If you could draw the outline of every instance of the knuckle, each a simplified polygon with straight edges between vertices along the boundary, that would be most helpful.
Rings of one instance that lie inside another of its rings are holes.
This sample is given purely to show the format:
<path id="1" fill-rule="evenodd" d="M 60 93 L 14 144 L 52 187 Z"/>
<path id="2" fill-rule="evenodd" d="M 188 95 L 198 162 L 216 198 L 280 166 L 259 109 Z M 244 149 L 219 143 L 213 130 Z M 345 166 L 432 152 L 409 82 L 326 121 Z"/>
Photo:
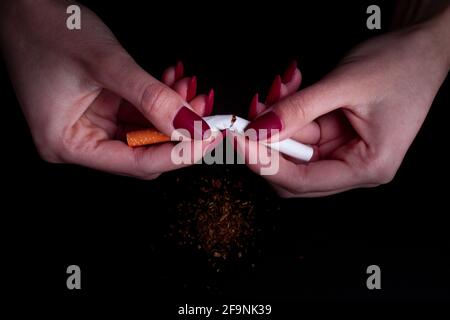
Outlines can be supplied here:
<path id="1" fill-rule="evenodd" d="M 77 122 L 73 127 L 65 131 L 58 143 L 58 148 L 61 152 L 62 157 L 66 158 L 67 161 L 69 157 L 84 153 L 92 146 L 92 141 L 97 141 L 95 136 L 92 132 L 90 135 L 86 135 L 80 134 L 79 130 L 81 125 Z"/>
<path id="2" fill-rule="evenodd" d="M 173 92 L 166 86 L 160 83 L 156 82 L 150 84 L 146 86 L 143 92 L 141 99 L 141 105 L 144 111 L 148 114 L 154 114 L 158 113 L 162 110 L 165 110 L 167 106 L 169 106 L 173 100 Z"/>
<path id="3" fill-rule="evenodd" d="M 61 135 L 57 139 L 57 146 L 61 159 L 65 162 L 71 162 L 78 163 L 80 160 L 89 158 L 98 147 L 101 142 L 109 138 L 107 134 L 102 128 L 91 128 L 88 130 L 84 130 L 91 125 L 90 121 L 86 118 L 82 117 L 73 125 L 63 130 Z"/>
<path id="4" fill-rule="evenodd" d="M 302 121 L 306 119 L 307 117 L 306 110 L 301 106 L 305 104 L 302 102 L 305 98 L 301 95 L 296 95 L 298 96 L 290 96 L 286 97 L 283 101 L 284 106 L 285 105 L 283 109 L 286 110 L 288 118 L 291 118 L 296 120 L 297 121 Z"/>

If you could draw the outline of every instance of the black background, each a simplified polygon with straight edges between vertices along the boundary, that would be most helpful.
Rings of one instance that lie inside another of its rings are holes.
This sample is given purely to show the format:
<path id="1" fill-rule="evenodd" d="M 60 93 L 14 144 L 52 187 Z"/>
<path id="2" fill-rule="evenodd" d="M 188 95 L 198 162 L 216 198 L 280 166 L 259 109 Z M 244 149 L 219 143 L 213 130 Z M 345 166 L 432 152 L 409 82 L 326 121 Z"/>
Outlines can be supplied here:
<path id="1" fill-rule="evenodd" d="M 35 300 L 44 299 L 43 308 L 56 302 L 74 310 L 105 301 L 110 311 L 131 302 L 130 311 L 141 305 L 149 313 L 163 312 L 165 318 L 176 314 L 177 306 L 186 303 L 273 303 L 275 312 L 298 311 L 297 307 L 312 301 L 318 304 L 323 301 L 391 302 L 448 300 L 450 296 L 450 243 L 446 221 L 449 173 L 447 165 L 449 88 L 448 79 L 441 89 L 423 126 L 392 183 L 377 188 L 357 190 L 325 198 L 284 200 L 277 198 L 266 183 L 241 165 L 215 166 L 204 165 L 166 174 L 151 182 L 110 175 L 76 166 L 47 164 L 38 157 L 3 65 L 1 72 L 3 189 L 5 225 L 9 232 L 5 244 L 12 257 L 3 262 L 14 271 L 11 275 L 17 297 L 28 296 Z M 365 26 L 368 1 L 311 3 L 303 1 L 295 6 L 289 2 L 246 4 L 227 1 L 158 5 L 148 1 L 85 1 L 104 21 L 139 64 L 155 76 L 178 59 L 184 60 L 188 74 L 198 75 L 200 92 L 214 87 L 216 91 L 216 111 L 244 115 L 254 92 L 267 90 L 275 74 L 282 72 L 292 58 L 298 59 L 306 85 L 316 82 L 333 67 L 352 46 L 381 32 L 367 30 Z M 171 220 L 175 219 L 173 208 L 187 184 L 203 176 L 224 177 L 234 180 L 244 180 L 247 189 L 243 197 L 256 197 L 259 228 L 258 245 L 241 264 L 229 266 L 218 274 L 197 251 L 179 247 L 164 236 Z M 82 291 L 66 290 L 66 267 L 72 264 L 80 265 L 82 272 Z M 382 290 L 368 291 L 365 285 L 367 265 L 378 264 L 382 271 Z M 382 9 L 382 32 L 388 29 L 392 9 L 388 2 L 377 1 Z M 185 185 L 176 185 L 177 178 L 186 181 Z"/>

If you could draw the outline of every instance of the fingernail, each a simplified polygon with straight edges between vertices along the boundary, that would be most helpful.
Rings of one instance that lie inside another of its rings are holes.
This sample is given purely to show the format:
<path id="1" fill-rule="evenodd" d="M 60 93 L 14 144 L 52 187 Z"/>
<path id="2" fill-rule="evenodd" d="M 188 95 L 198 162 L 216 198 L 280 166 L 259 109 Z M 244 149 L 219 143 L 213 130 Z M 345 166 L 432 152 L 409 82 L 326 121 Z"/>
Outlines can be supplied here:
<path id="1" fill-rule="evenodd" d="M 246 129 L 245 133 L 251 140 L 255 140 L 266 139 L 270 137 L 272 133 L 272 130 L 276 130 L 280 131 L 282 128 L 282 123 L 279 117 L 272 111 L 266 113 L 259 117 L 248 125 Z M 249 132 L 250 129 L 254 129 L 253 130 Z M 255 132 L 256 136 L 252 134 Z"/>
<path id="2" fill-rule="evenodd" d="M 188 86 L 186 96 L 186 100 L 189 101 L 193 99 L 196 95 L 197 87 L 197 80 L 196 76 L 193 76 L 190 80 L 188 84 Z"/>
<path id="3" fill-rule="evenodd" d="M 207 97 L 206 98 L 205 107 L 204 116 L 208 116 L 212 113 L 213 109 L 214 101 L 214 96 L 215 94 L 213 89 L 211 89 Z"/>
<path id="4" fill-rule="evenodd" d="M 294 75 L 297 68 L 297 61 L 295 60 L 293 60 L 285 71 L 282 77 L 282 80 L 285 84 L 291 81 L 292 80 Z"/>
<path id="5" fill-rule="evenodd" d="M 173 121 L 173 125 L 175 129 L 183 129 L 188 131 L 191 139 L 201 140 L 202 139 L 207 139 L 211 135 L 211 131 L 209 125 L 198 115 L 185 106 L 182 106 L 176 115 Z"/>
<path id="6" fill-rule="evenodd" d="M 266 99 L 266 103 L 267 105 L 271 105 L 275 103 L 280 99 L 281 93 L 281 86 L 282 82 L 281 81 L 281 77 L 278 75 L 277 75 L 274 80 L 269 90 L 269 92 Z"/>
<path id="7" fill-rule="evenodd" d="M 257 92 L 252 99 L 251 103 L 250 104 L 248 115 L 249 120 L 253 120 L 257 117 L 258 113 L 258 109 L 257 111 L 259 99 L 259 95 Z"/>
<path id="8" fill-rule="evenodd" d="M 184 66 L 182 62 L 181 61 L 177 61 L 175 69 L 175 81 L 176 81 L 182 78 L 184 73 Z"/>

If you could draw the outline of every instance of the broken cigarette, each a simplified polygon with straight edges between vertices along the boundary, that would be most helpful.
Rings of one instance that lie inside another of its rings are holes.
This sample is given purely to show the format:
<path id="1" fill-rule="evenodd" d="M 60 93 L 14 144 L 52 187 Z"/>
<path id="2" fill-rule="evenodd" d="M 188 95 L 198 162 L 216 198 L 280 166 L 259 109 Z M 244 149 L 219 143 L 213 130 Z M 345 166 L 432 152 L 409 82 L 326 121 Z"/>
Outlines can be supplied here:
<path id="1" fill-rule="evenodd" d="M 313 155 L 313 147 L 303 144 L 292 139 L 287 139 L 285 140 L 273 143 L 263 143 L 267 146 L 284 154 L 303 161 L 309 161 Z M 248 120 L 232 115 L 216 115 L 203 118 L 208 124 L 213 132 L 228 129 L 239 134 L 243 134 L 247 126 L 250 122 Z M 154 129 L 147 129 L 145 130 L 135 131 L 127 133 L 127 139 L 128 145 L 133 147 L 169 141 L 169 137 Z"/>

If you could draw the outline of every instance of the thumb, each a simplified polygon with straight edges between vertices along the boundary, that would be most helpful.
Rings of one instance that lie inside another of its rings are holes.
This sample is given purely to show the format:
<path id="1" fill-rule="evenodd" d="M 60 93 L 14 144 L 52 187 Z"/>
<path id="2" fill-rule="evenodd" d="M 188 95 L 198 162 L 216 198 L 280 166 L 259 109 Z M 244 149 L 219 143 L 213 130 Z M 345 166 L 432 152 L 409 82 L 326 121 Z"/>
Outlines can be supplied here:
<path id="1" fill-rule="evenodd" d="M 286 97 L 275 104 L 249 124 L 246 129 L 246 135 L 252 140 L 264 140 L 276 134 L 279 140 L 283 140 L 288 138 L 320 116 L 330 112 L 342 106 L 342 94 L 339 87 L 323 80 L 322 81 Z"/>
<path id="2" fill-rule="evenodd" d="M 130 102 L 159 130 L 169 136 L 177 129 L 184 135 L 189 138 L 199 140 L 208 138 L 210 134 L 209 126 L 191 107 L 179 94 L 144 71 L 130 56 L 120 58 L 120 61 L 111 61 L 107 64 L 103 63 L 104 68 L 98 72 L 101 75 L 99 80 L 106 88 L 114 92 Z"/>

